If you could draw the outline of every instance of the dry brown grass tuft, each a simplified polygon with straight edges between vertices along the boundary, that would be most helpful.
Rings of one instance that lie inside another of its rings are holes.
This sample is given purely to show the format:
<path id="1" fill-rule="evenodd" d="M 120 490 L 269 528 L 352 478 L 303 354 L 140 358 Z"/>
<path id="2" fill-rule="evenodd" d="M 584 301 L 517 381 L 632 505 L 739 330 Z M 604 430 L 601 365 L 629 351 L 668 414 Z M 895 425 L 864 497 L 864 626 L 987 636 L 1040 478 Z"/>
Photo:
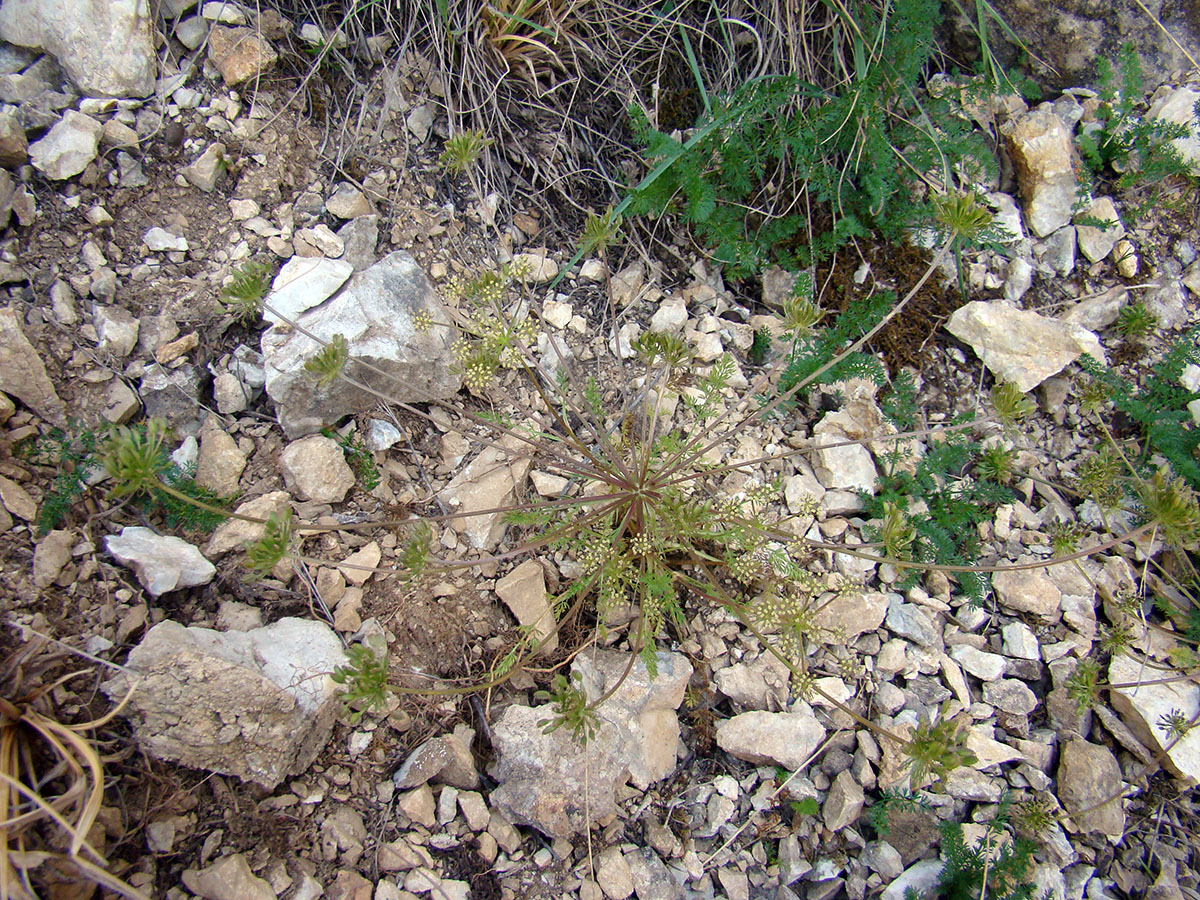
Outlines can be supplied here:
<path id="1" fill-rule="evenodd" d="M 90 882 L 134 900 L 147 900 L 146 896 L 107 871 L 107 861 L 94 844 L 104 831 L 97 823 L 104 797 L 104 764 L 89 734 L 119 713 L 120 705 L 100 719 L 78 724 L 66 724 L 58 719 L 55 698 L 70 680 L 89 671 L 81 669 L 47 681 L 47 673 L 61 663 L 64 654 L 49 652 L 47 641 L 37 637 L 7 657 L 0 676 L 0 831 L 4 839 L 0 847 L 0 896 L 6 900 L 38 900 L 37 883 L 54 884 L 69 880 Z"/>

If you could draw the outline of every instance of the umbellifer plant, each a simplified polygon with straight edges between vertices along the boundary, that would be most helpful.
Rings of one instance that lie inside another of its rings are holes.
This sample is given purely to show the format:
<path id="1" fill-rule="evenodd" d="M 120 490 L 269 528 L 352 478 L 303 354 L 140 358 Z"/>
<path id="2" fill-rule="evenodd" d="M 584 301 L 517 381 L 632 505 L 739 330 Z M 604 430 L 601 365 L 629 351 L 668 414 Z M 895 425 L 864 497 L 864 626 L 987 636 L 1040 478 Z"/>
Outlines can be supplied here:
<path id="1" fill-rule="evenodd" d="M 916 571 L 939 570 L 956 580 L 1006 568 L 1039 568 L 1056 560 L 1004 566 L 939 562 L 906 552 L 906 523 L 897 509 L 879 544 L 853 547 L 816 540 L 809 535 L 818 513 L 817 502 L 781 503 L 781 477 L 789 460 L 812 452 L 816 445 L 725 454 L 749 435 L 750 427 L 788 408 L 802 392 L 860 349 L 912 298 L 955 245 L 989 224 L 968 201 L 944 204 L 943 243 L 921 279 L 869 329 L 827 348 L 826 359 L 780 391 L 775 387 L 790 358 L 785 355 L 739 391 L 738 367 L 730 355 L 697 367 L 688 344 L 676 335 L 647 331 L 630 340 L 625 354 L 613 334 L 614 355 L 587 372 L 554 341 L 539 355 L 529 286 L 519 268 L 502 267 L 456 283 L 450 321 L 462 337 L 455 352 L 470 391 L 493 402 L 485 407 L 441 403 L 456 417 L 458 431 L 509 458 L 526 456 L 564 485 L 558 496 L 507 503 L 502 507 L 434 513 L 412 523 L 410 540 L 399 555 L 408 578 L 555 552 L 573 561 L 575 573 L 552 598 L 556 628 L 594 614 L 597 629 L 626 628 L 629 644 L 654 668 L 656 642 L 665 626 L 683 629 L 685 602 L 713 604 L 731 613 L 791 670 L 793 693 L 839 706 L 861 724 L 902 745 L 914 787 L 972 759 L 956 726 L 934 719 L 907 733 L 890 732 L 856 713 L 824 689 L 812 664 L 812 647 L 839 643 L 839 635 L 819 626 L 820 611 L 859 586 L 822 563 L 820 553 L 834 553 Z M 476 517 L 502 517 L 515 535 L 504 547 L 469 559 L 439 559 L 430 538 L 438 526 Z M 312 363 L 314 378 L 341 378 L 420 419 L 433 421 L 427 406 L 397 402 L 388 394 L 385 374 L 345 354 L 335 339 Z M 1002 389 L 993 394 L 993 411 L 972 421 L 869 438 L 899 443 L 1013 419 L 1029 407 L 1019 393 Z M 487 683 L 453 691 L 487 688 L 505 678 L 547 643 L 544 630 L 526 628 L 518 644 L 494 663 Z M 588 710 L 565 678 L 553 686 L 557 721 L 586 739 Z M 259 569 L 268 569 L 294 546 L 278 524 L 253 551 Z M 788 317 L 790 344 L 819 321 L 819 311 L 798 305 Z M 834 654 L 837 674 L 853 678 L 860 669 L 844 647 Z M 1131 536 L 1120 534 L 1075 556 L 1107 550 Z"/>

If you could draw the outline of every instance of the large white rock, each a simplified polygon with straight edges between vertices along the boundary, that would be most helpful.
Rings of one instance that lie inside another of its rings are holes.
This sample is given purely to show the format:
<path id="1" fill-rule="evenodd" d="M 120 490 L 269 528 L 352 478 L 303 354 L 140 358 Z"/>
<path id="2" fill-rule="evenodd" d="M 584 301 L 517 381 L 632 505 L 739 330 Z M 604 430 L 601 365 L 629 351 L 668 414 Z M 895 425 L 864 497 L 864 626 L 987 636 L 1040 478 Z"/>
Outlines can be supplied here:
<path id="1" fill-rule="evenodd" d="M 354 271 L 352 264 L 342 260 L 317 257 L 294 257 L 285 264 L 274 278 L 271 292 L 264 300 L 263 319 L 270 324 L 281 324 L 285 319 L 294 321 L 301 313 L 323 302 L 341 287 Z"/>
<path id="2" fill-rule="evenodd" d="M 105 536 L 106 549 L 120 563 L 133 568 L 147 592 L 156 597 L 171 591 L 209 583 L 215 575 L 215 568 L 196 547 L 177 537 L 158 534 L 151 529 L 139 526 L 126 526 L 120 534 Z"/>
<path id="3" fill-rule="evenodd" d="M 1113 657 L 1108 670 L 1108 683 L 1137 686 L 1113 688 L 1110 693 L 1111 704 L 1146 747 L 1162 750 L 1173 741 L 1161 724 L 1164 717 L 1176 711 L 1182 713 L 1185 721 L 1192 721 L 1200 708 L 1200 685 L 1187 681 L 1154 683 L 1164 675 L 1160 669 L 1148 668 L 1146 659 L 1133 655 L 1121 654 Z M 1194 727 L 1165 753 L 1166 767 L 1176 776 L 1200 783 L 1200 728 Z"/>
<path id="4" fill-rule="evenodd" d="M 582 747 L 566 725 L 546 734 L 544 724 L 554 716 L 552 705 L 534 708 L 513 704 L 492 727 L 492 739 L 499 758 L 489 771 L 500 784 L 491 794 L 491 804 L 512 822 L 528 824 L 553 837 L 570 836 L 617 812 L 614 791 L 626 775 L 640 791 L 673 771 L 679 730 L 676 712 L 693 669 L 681 653 L 657 653 L 658 676 L 651 679 L 642 659 L 631 662 L 628 654 L 600 649 L 578 655 L 572 668 L 582 676 L 585 694 L 593 702 L 615 687 L 614 693 L 596 708 L 597 726 L 594 736 Z"/>
<path id="5" fill-rule="evenodd" d="M 1045 317 L 1031 311 L 1022 310 L 1003 302 L 973 301 L 955 310 L 946 326 L 950 333 L 970 346 L 998 380 L 1010 382 L 1023 392 L 1028 392 L 1085 353 L 1104 364 L 1105 358 L 1097 336 L 1078 325 Z"/>
<path id="6" fill-rule="evenodd" d="M 60 121 L 42 138 L 29 147 L 30 160 L 36 169 L 52 180 L 64 180 L 79 174 L 95 159 L 104 125 L 91 117 L 69 109 Z"/>
<path id="7" fill-rule="evenodd" d="M 281 426 L 291 438 L 311 433 L 345 415 L 373 408 L 380 398 L 339 378 L 327 385 L 319 385 L 304 370 L 305 363 L 323 347 L 298 329 L 302 328 L 327 342 L 340 333 L 347 341 L 350 359 L 344 374 L 366 383 L 397 402 L 421 402 L 453 396 L 461 384 L 451 349 L 457 333 L 446 324 L 436 324 L 422 332 L 413 324 L 416 314 L 427 313 L 435 323 L 447 323 L 447 312 L 415 259 L 398 250 L 353 276 L 335 295 L 298 315 L 296 330 L 278 323 L 264 333 L 261 344 L 266 368 L 266 390 L 275 403 Z M 356 359 L 384 372 L 386 377 L 355 364 Z"/>
<path id="8" fill-rule="evenodd" d="M 143 97 L 153 93 L 157 68 L 151 25 L 151 5 L 145 0 L 6 0 L 0 7 L 0 39 L 25 47 L 38 47 L 52 54 L 83 94 L 93 97 Z"/>
<path id="9" fill-rule="evenodd" d="M 270 791 L 286 777 L 303 772 L 325 746 L 340 706 L 339 692 L 328 675 L 347 661 L 340 640 L 327 625 L 311 620 L 285 618 L 265 627 L 244 631 L 221 632 L 164 621 L 153 627 L 129 656 L 123 672 L 103 687 L 112 699 L 122 699 L 133 685 L 133 692 L 123 713 L 133 721 L 138 742 L 153 756 L 254 781 Z"/>

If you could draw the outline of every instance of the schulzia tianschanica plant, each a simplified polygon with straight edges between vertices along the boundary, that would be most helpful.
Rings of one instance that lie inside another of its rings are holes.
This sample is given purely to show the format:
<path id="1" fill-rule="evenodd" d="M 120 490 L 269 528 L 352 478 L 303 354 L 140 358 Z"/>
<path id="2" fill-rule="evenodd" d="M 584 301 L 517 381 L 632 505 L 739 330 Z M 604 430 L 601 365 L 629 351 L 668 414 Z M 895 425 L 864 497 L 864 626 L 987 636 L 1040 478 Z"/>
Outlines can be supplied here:
<path id="1" fill-rule="evenodd" d="M 572 562 L 552 601 L 555 628 L 593 616 L 597 630 L 625 629 L 628 642 L 654 670 L 656 643 L 665 628 L 686 628 L 685 607 L 698 603 L 720 606 L 734 616 L 791 670 L 793 694 L 836 704 L 864 726 L 904 745 L 914 776 L 935 776 L 969 760 L 956 726 L 933 720 L 905 736 L 860 716 L 823 688 L 821 675 L 857 679 L 863 668 L 839 633 L 823 625 L 822 611 L 861 587 L 837 571 L 827 553 L 891 563 L 901 571 L 941 570 L 964 587 L 988 568 L 961 557 L 949 563 L 915 548 L 928 538 L 913 527 L 899 499 L 881 511 L 881 542 L 855 547 L 812 539 L 818 508 L 816 500 L 781 502 L 781 483 L 791 460 L 815 450 L 815 444 L 757 446 L 749 429 L 785 409 L 856 353 L 921 289 L 961 236 L 949 222 L 944 243 L 917 284 L 869 320 L 840 330 L 785 389 L 778 382 L 794 358 L 786 353 L 748 384 L 730 355 L 698 367 L 685 339 L 656 331 L 638 334 L 623 348 L 613 334 L 613 356 L 584 363 L 553 339 L 537 351 L 534 301 L 518 267 L 489 269 L 454 285 L 456 301 L 445 314 L 461 336 L 455 352 L 463 379 L 484 404 L 441 403 L 456 422 L 449 427 L 504 459 L 528 458 L 561 485 L 543 499 L 517 499 L 487 510 L 430 511 L 410 525 L 408 542 L 396 553 L 409 579 L 551 552 Z M 484 515 L 509 526 L 507 543 L 472 557 L 439 559 L 441 527 Z M 386 376 L 362 360 L 324 355 L 313 377 L 338 377 L 388 400 Z M 567 724 L 583 738 L 590 712 L 606 698 L 583 698 L 565 678 L 552 686 L 555 715 L 546 725 Z M 546 644 L 545 630 L 527 628 L 510 651 L 493 661 L 491 684 L 496 684 Z M 991 421 L 998 424 L 1026 405 L 1018 394 L 997 391 L 994 414 L 947 426 L 930 435 L 930 445 Z M 822 314 L 801 291 L 791 305 L 785 342 L 794 347 L 810 340 Z M 892 429 L 842 446 L 884 439 L 898 444 L 930 434 L 928 428 L 897 433 Z M 389 401 L 420 420 L 435 421 L 426 405 Z M 988 464 L 1001 471 L 1011 460 L 996 454 Z M 277 534 L 269 561 L 288 543 Z"/>

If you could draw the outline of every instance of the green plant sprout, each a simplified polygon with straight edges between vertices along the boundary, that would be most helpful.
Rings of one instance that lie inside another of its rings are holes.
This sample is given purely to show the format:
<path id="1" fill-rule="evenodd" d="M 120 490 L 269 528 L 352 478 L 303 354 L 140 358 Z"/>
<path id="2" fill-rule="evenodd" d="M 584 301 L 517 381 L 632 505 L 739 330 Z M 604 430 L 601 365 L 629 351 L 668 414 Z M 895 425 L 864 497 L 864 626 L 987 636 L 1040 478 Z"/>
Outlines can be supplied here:
<path id="1" fill-rule="evenodd" d="M 963 724 L 952 719 L 940 717 L 935 721 L 925 721 L 916 727 L 905 749 L 906 756 L 905 767 L 908 771 L 910 788 L 915 790 L 923 786 L 928 779 L 935 776 L 940 779 L 955 768 L 972 765 L 977 759 L 975 754 L 965 746 L 967 731 Z"/>
<path id="2" fill-rule="evenodd" d="M 367 448 L 359 434 L 344 436 L 329 428 L 323 428 L 320 433 L 338 443 L 360 486 L 365 491 L 370 492 L 378 486 L 381 480 L 381 476 L 373 455 Z"/>
<path id="3" fill-rule="evenodd" d="M 1170 176 L 1190 176 L 1191 170 L 1172 141 L 1189 135 L 1187 126 L 1159 119 L 1147 119 L 1136 115 L 1135 110 L 1142 97 L 1143 81 L 1138 55 L 1132 44 L 1124 44 L 1119 53 L 1116 67 L 1102 55 L 1096 59 L 1101 101 L 1096 111 L 1097 122 L 1091 127 L 1085 125 L 1080 131 L 1078 142 L 1083 158 L 1095 174 L 1117 173 L 1117 186 L 1124 189 L 1155 184 Z"/>
<path id="4" fill-rule="evenodd" d="M 538 722 L 544 733 L 548 734 L 566 725 L 578 743 L 585 745 L 594 737 L 598 727 L 598 719 L 594 708 L 589 703 L 583 687 L 583 680 L 579 672 L 573 672 L 569 680 L 562 672 L 555 675 L 550 689 L 535 692 L 535 699 L 553 705 L 554 716 Z"/>
<path id="5" fill-rule="evenodd" d="M 45 435 L 14 446 L 14 455 L 38 465 L 53 465 L 56 471 L 50 486 L 39 507 L 37 524 L 38 534 L 44 535 L 61 526 L 65 521 L 73 504 L 84 494 L 89 478 L 100 468 L 96 453 L 103 439 L 96 432 L 72 421 L 66 429 L 54 427 Z"/>
<path id="6" fill-rule="evenodd" d="M 467 174 L 472 171 L 485 149 L 493 144 L 493 140 L 487 137 L 481 132 L 467 130 L 448 138 L 439 160 L 440 165 L 449 172 L 456 174 Z"/>
<path id="7" fill-rule="evenodd" d="M 272 274 L 272 266 L 264 262 L 251 261 L 244 264 L 234 272 L 231 281 L 218 293 L 218 300 L 235 319 L 243 323 L 253 322 L 261 316 L 262 304 L 270 289 Z"/>
<path id="8" fill-rule="evenodd" d="M 338 668 L 329 676 L 333 682 L 345 687 L 341 697 L 350 724 L 356 724 L 366 712 L 385 712 L 390 694 L 388 680 L 388 659 L 386 654 L 377 654 L 369 647 L 363 644 L 355 644 L 346 649 L 348 664 Z"/>
<path id="9" fill-rule="evenodd" d="M 1148 308 L 1144 302 L 1139 301 L 1122 307 L 1118 314 L 1117 328 L 1120 333 L 1128 339 L 1134 340 L 1142 338 L 1150 334 L 1157 325 L 1157 317 Z"/>

